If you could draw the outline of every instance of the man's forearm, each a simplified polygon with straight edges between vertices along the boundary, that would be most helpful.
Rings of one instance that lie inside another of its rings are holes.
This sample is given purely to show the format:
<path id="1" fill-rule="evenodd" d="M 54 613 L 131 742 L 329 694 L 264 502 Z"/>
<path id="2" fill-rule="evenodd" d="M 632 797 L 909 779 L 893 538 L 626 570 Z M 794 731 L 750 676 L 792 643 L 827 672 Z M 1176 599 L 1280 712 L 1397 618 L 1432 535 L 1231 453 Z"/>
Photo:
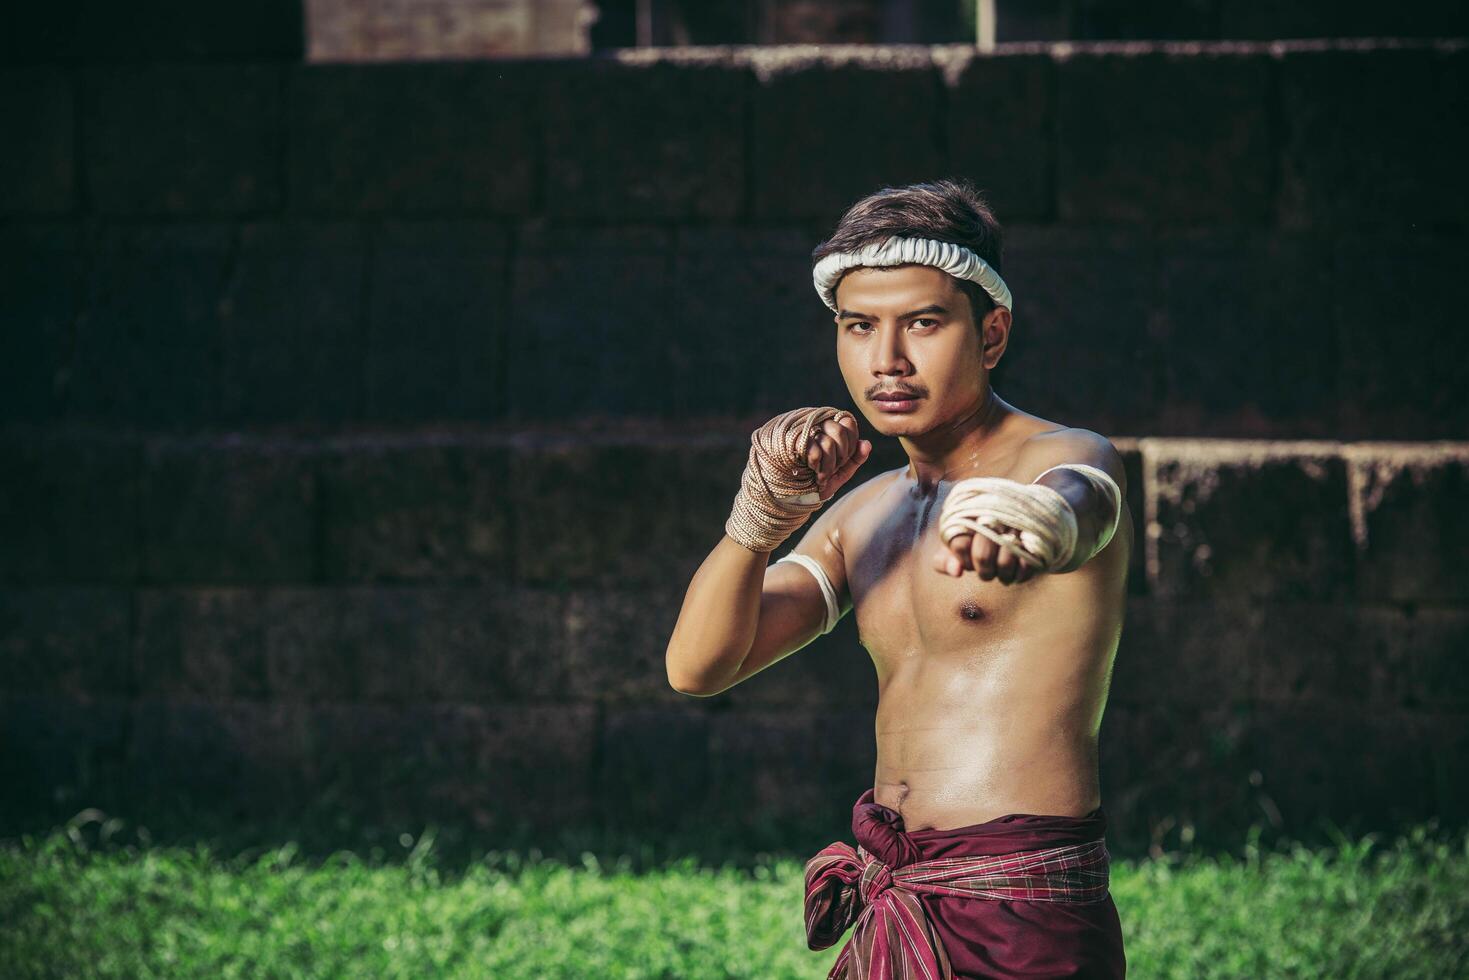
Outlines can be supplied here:
<path id="1" fill-rule="evenodd" d="M 726 681 L 736 673 L 751 649 L 758 624 L 762 591 L 770 554 L 752 551 L 725 535 L 693 575 L 665 655 L 668 680 L 675 689 L 692 694 L 724 688 Z"/>

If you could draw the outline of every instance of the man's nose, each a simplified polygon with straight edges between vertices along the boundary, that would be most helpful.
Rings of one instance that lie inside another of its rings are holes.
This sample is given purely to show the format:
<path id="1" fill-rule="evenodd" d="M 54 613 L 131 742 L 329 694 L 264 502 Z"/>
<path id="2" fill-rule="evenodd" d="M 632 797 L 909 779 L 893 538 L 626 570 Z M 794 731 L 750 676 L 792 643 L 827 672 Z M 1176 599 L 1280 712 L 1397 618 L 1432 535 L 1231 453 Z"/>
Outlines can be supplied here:
<path id="1" fill-rule="evenodd" d="M 902 332 L 895 328 L 881 330 L 874 352 L 873 373 L 877 375 L 905 374 L 909 368 L 902 342 Z"/>

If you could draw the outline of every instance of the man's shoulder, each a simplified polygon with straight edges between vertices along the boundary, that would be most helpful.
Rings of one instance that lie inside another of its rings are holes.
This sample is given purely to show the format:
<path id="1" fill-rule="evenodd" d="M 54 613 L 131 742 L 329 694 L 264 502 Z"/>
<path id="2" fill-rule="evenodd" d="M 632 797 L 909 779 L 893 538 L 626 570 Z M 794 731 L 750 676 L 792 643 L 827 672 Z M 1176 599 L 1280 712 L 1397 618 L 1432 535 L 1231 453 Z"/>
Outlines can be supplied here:
<path id="1" fill-rule="evenodd" d="M 1021 451 L 1042 452 L 1056 452 L 1079 451 L 1087 453 L 1118 453 L 1114 445 L 1104 436 L 1090 429 L 1066 426 L 1052 423 L 1050 427 L 1038 429 L 1022 440 Z"/>
<path id="2" fill-rule="evenodd" d="M 882 495 L 908 468 L 904 465 L 885 471 L 878 472 L 860 482 L 853 481 L 831 504 L 828 509 L 834 521 L 839 521 L 856 513 Z"/>
<path id="3" fill-rule="evenodd" d="M 1022 441 L 1016 456 L 1015 478 L 1030 481 L 1046 469 L 1068 463 L 1084 463 L 1104 470 L 1120 481 L 1123 477 L 1124 464 L 1120 453 L 1106 436 L 1086 428 L 1056 425 L 1031 434 Z"/>
<path id="4" fill-rule="evenodd" d="M 892 485 L 908 469 L 905 465 L 876 473 L 860 483 L 854 483 L 842 497 L 847 509 L 859 508 L 865 503 L 870 501 Z"/>

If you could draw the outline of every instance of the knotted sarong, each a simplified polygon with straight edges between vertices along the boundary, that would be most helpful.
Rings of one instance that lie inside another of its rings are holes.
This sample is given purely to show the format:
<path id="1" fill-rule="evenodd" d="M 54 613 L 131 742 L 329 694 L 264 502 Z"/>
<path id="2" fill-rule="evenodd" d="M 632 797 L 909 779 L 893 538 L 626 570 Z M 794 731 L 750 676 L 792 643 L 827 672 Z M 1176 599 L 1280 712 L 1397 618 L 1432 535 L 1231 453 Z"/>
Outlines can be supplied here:
<path id="1" fill-rule="evenodd" d="M 869 788 L 854 805 L 852 826 L 857 846 L 833 842 L 805 864 L 805 925 L 810 950 L 829 948 L 851 927 L 852 936 L 828 974 L 829 980 L 957 980 L 964 977 L 1124 977 L 1125 963 L 1119 919 L 1109 891 L 1109 857 L 1105 843 L 1105 817 L 1100 807 L 1080 819 L 1058 815 L 1008 814 L 983 823 L 947 830 L 903 831 L 901 814 L 874 801 Z"/>

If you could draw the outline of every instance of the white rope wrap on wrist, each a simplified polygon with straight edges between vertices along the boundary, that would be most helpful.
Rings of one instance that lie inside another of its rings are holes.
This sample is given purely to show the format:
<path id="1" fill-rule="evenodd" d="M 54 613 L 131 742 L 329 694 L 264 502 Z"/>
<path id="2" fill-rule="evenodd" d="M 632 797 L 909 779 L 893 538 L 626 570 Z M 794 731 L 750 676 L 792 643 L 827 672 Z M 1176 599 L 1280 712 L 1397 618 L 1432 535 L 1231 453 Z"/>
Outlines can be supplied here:
<path id="1" fill-rule="evenodd" d="M 940 536 L 946 547 L 955 536 L 965 533 L 978 534 L 1013 552 L 1028 563 L 1046 571 L 1061 567 L 1070 559 L 1075 546 L 1077 531 L 1075 515 L 1070 505 L 1060 493 L 1050 487 L 1038 484 L 1026 484 L 1000 477 L 976 477 L 959 481 L 951 488 L 940 516 Z"/>
<path id="2" fill-rule="evenodd" d="M 999 273 L 974 251 L 962 245 L 930 239 L 893 237 L 882 243 L 875 243 L 853 251 L 833 253 L 822 258 L 813 266 L 813 283 L 823 302 L 835 313 L 838 309 L 835 297 L 837 285 L 844 274 L 852 268 L 918 264 L 933 266 L 955 277 L 975 282 L 985 289 L 997 305 L 1013 311 L 1012 294 Z"/>
<path id="3" fill-rule="evenodd" d="M 822 565 L 809 556 L 791 552 L 780 559 L 775 563 L 793 562 L 806 568 L 815 578 L 820 588 L 826 607 L 826 612 L 821 633 L 826 634 L 832 630 L 840 618 L 840 610 L 835 589 Z"/>
<path id="4" fill-rule="evenodd" d="M 976 533 L 1016 553 L 1019 557 L 1047 572 L 1066 566 L 1074 558 L 1078 535 L 1075 511 L 1062 494 L 1048 486 L 1033 482 L 1026 485 L 1006 478 L 980 477 L 959 481 L 951 488 L 940 517 L 940 537 L 946 546 L 957 534 Z M 1115 480 L 1102 469 L 1080 463 L 1055 465 L 1037 476 L 1035 480 L 1056 469 L 1069 469 L 1081 475 L 1106 498 L 1112 515 L 1108 525 L 1078 567 L 1102 550 L 1111 539 L 1120 520 L 1122 494 Z"/>

